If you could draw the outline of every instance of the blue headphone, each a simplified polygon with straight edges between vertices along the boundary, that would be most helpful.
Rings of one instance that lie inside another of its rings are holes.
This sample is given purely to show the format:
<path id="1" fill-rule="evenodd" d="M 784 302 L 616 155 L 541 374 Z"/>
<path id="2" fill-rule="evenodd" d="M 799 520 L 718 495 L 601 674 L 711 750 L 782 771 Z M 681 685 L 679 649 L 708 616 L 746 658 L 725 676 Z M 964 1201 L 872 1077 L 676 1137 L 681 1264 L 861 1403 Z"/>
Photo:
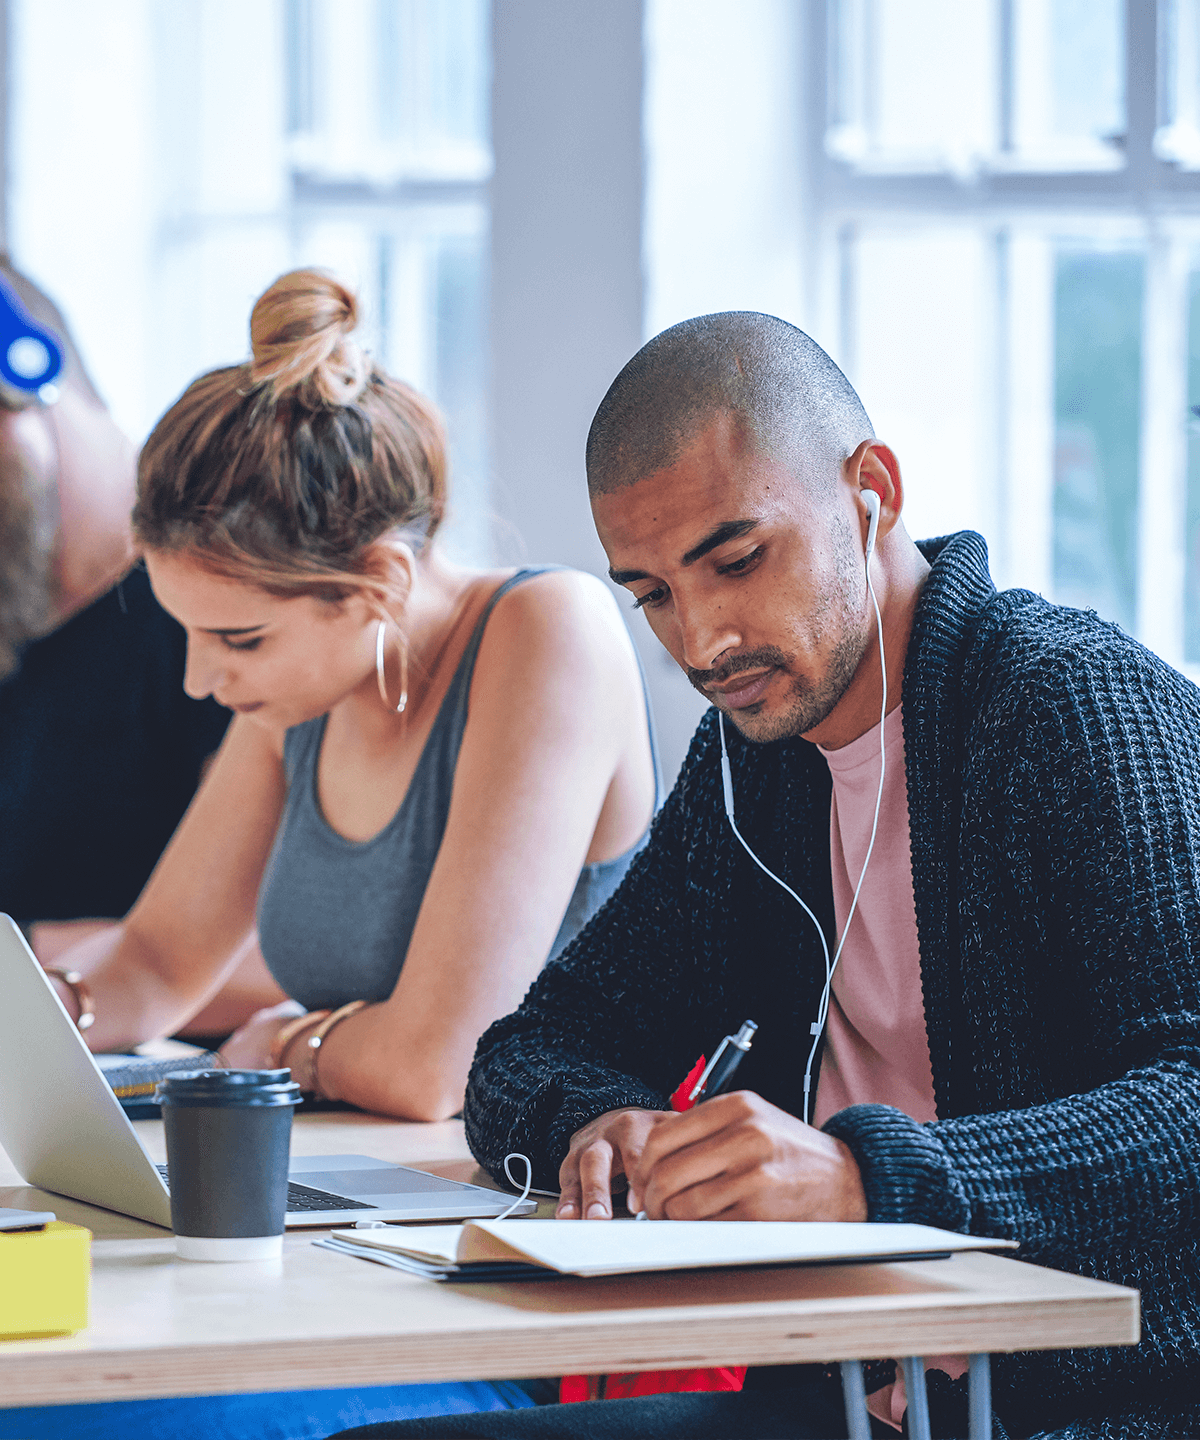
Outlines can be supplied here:
<path id="1" fill-rule="evenodd" d="M 62 370 L 63 354 L 60 340 L 49 330 L 39 325 L 31 318 L 10 284 L 0 277 L 0 379 L 11 387 L 27 393 L 37 393 L 53 383 Z M 53 395 L 44 395 L 43 399 L 52 399 Z"/>

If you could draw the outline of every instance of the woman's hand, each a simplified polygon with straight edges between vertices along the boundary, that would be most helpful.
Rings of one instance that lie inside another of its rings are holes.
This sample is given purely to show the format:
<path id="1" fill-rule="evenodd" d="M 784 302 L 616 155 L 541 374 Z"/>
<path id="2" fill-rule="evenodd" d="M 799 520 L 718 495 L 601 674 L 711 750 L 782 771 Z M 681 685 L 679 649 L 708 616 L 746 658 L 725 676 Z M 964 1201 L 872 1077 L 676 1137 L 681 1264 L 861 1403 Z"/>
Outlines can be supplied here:
<path id="1" fill-rule="evenodd" d="M 261 1069 L 270 1068 L 272 1045 L 276 1035 L 289 1020 L 305 1013 L 305 1008 L 296 1001 L 291 999 L 258 1011 L 221 1046 L 219 1053 L 226 1068 Z"/>

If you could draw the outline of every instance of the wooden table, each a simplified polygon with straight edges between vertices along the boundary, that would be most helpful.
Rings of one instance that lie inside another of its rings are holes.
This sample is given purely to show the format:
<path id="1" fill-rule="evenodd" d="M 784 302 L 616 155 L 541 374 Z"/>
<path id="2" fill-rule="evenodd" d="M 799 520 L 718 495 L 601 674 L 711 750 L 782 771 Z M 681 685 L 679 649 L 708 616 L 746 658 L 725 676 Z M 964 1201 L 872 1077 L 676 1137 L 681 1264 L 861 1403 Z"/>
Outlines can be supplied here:
<path id="1" fill-rule="evenodd" d="M 502 1285 L 444 1286 L 313 1246 L 314 1230 L 288 1232 L 281 1263 L 203 1265 L 175 1259 L 172 1237 L 151 1225 L 20 1185 L 0 1151 L 0 1205 L 51 1210 L 94 1231 L 92 1324 L 73 1337 L 0 1342 L 0 1397 L 10 1406 L 217 1393 L 366 1386 L 445 1379 L 495 1379 L 729 1364 L 776 1364 L 1135 1343 L 1138 1336 L 1138 1298 L 1134 1291 L 985 1254 L 960 1255 L 949 1260 L 858 1266 L 696 1272 Z M 297 1117 L 293 1154 L 361 1152 L 477 1183 L 489 1183 L 469 1157 L 458 1122 L 413 1126 L 338 1114 Z M 148 1120 L 137 1127 L 153 1158 L 163 1159 L 162 1124 Z"/>

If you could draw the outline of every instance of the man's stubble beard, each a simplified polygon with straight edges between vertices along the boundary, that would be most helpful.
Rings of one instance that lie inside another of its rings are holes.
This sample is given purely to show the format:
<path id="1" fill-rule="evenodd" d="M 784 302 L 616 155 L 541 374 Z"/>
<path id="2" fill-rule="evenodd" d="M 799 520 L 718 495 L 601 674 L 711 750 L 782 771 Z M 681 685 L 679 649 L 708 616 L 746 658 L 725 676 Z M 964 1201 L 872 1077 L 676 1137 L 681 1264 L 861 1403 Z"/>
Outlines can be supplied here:
<path id="1" fill-rule="evenodd" d="M 764 744 L 807 734 L 821 724 L 835 709 L 852 681 L 866 649 L 866 634 L 845 631 L 836 644 L 828 666 L 819 683 L 815 685 L 800 677 L 793 677 L 789 700 L 783 710 L 757 715 L 725 712 L 746 740 Z M 777 651 L 780 668 L 786 670 L 788 658 Z"/>
<path id="2" fill-rule="evenodd" d="M 865 594 L 862 566 L 852 546 L 843 542 L 839 547 L 836 564 L 837 590 L 827 595 L 821 609 L 812 617 L 825 631 L 834 627 L 838 636 L 824 674 L 815 685 L 793 674 L 790 698 L 782 711 L 760 715 L 734 713 L 719 706 L 747 741 L 763 744 L 808 734 L 829 717 L 849 687 L 871 641 L 871 615 L 868 605 L 857 606 L 860 584 Z M 738 656 L 732 665 L 707 672 L 688 670 L 688 679 L 711 702 L 703 687 L 705 683 L 723 683 L 734 674 L 772 666 L 789 675 L 794 657 L 775 647 L 766 647 Z"/>
<path id="3" fill-rule="evenodd" d="M 799 678 L 793 680 L 790 705 L 780 714 L 761 716 L 762 725 L 753 724 L 759 717 L 750 717 L 750 726 L 739 726 L 746 738 L 761 744 L 808 734 L 828 718 L 842 698 L 854 677 L 866 648 L 865 639 L 858 634 L 843 633 L 836 645 L 826 672 L 819 684 L 814 686 Z"/>

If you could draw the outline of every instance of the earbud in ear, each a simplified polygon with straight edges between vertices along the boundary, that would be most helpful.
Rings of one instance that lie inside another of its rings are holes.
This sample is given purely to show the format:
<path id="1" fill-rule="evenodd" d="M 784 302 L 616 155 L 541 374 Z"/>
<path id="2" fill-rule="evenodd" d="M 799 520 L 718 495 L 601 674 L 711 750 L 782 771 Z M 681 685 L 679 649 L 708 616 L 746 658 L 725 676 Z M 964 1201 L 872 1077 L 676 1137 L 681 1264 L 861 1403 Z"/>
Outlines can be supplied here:
<path id="1" fill-rule="evenodd" d="M 876 541 L 881 505 L 880 498 L 875 491 L 864 488 L 860 493 L 869 517 L 869 525 L 865 550 L 865 557 L 868 562 L 873 554 Z"/>

